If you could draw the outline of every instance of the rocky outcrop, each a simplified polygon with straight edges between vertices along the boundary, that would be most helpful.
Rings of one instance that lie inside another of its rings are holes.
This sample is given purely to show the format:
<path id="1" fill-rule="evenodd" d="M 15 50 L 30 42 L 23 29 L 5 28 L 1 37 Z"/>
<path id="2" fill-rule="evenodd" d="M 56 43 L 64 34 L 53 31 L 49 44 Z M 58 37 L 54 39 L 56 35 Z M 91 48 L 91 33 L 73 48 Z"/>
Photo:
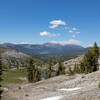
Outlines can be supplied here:
<path id="1" fill-rule="evenodd" d="M 3 68 L 12 68 L 17 67 L 18 68 L 23 67 L 23 66 L 26 62 L 28 55 L 25 54 L 17 51 L 15 50 L 8 49 L 4 48 L 0 48 L 0 49 L 2 52 L 2 56 Z"/>

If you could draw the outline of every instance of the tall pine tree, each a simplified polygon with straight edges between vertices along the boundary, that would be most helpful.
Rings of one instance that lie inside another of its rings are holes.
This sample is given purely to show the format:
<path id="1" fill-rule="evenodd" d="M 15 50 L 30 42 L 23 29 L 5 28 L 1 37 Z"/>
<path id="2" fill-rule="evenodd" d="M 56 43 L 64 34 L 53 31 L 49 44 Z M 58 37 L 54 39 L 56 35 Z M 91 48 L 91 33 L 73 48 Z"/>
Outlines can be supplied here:
<path id="1" fill-rule="evenodd" d="M 27 76 L 28 78 L 28 82 L 33 83 L 31 82 L 36 82 L 41 80 L 41 73 L 40 69 L 36 68 L 35 59 L 33 54 L 29 59 L 29 64 L 27 68 L 28 75 Z"/>
<path id="2" fill-rule="evenodd" d="M 100 53 L 99 52 L 99 48 L 96 42 L 95 41 L 94 46 L 92 50 L 94 57 L 95 62 L 94 60 L 94 66 L 93 71 L 97 71 L 99 69 L 98 60 Z"/>
<path id="3" fill-rule="evenodd" d="M 65 68 L 62 62 L 62 61 L 61 57 L 58 62 L 58 68 L 56 76 L 57 75 L 65 74 Z"/>
<path id="4" fill-rule="evenodd" d="M 52 62 L 51 58 L 48 62 L 48 69 L 46 71 L 46 78 L 51 78 L 52 76 Z"/>
<path id="5" fill-rule="evenodd" d="M 94 44 L 93 51 L 96 57 L 99 58 L 99 48 L 96 42 Z"/>
<path id="6" fill-rule="evenodd" d="M 41 71 L 37 68 L 35 71 L 34 83 L 35 82 L 37 82 L 41 80 Z"/>
<path id="7" fill-rule="evenodd" d="M 34 83 L 34 79 L 35 75 L 34 76 L 35 72 L 35 68 L 34 61 L 34 56 L 33 56 L 29 58 L 29 63 L 27 67 L 27 71 L 28 75 L 27 73 L 28 82 L 32 83 L 33 81 Z"/>

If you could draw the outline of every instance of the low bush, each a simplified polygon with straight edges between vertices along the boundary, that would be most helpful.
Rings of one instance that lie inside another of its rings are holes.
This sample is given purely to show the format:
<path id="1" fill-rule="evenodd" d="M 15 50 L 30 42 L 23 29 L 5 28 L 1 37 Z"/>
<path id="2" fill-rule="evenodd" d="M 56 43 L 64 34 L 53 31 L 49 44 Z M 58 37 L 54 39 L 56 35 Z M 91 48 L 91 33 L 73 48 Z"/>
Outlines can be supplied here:
<path id="1" fill-rule="evenodd" d="M 100 88 L 100 82 L 98 85 L 98 88 Z"/>

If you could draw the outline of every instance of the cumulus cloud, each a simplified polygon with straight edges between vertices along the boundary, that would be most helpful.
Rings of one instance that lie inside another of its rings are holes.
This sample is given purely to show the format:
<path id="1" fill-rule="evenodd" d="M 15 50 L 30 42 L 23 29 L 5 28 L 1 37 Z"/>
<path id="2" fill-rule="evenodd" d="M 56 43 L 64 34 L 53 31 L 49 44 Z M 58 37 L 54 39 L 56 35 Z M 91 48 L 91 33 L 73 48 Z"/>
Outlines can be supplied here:
<path id="1" fill-rule="evenodd" d="M 81 41 L 73 39 L 69 39 L 71 40 L 61 41 L 53 41 L 50 43 L 62 44 L 64 45 L 69 44 L 80 45 L 81 43 Z"/>
<path id="2" fill-rule="evenodd" d="M 50 33 L 45 31 L 46 32 L 40 32 L 41 37 L 42 36 L 46 36 L 50 35 Z"/>
<path id="3" fill-rule="evenodd" d="M 49 22 L 51 23 L 49 24 L 53 24 L 52 25 L 48 27 L 52 29 L 59 27 L 57 26 L 62 25 L 64 26 L 67 25 L 66 22 L 65 22 L 61 20 L 54 20 Z"/>
<path id="4" fill-rule="evenodd" d="M 73 31 L 71 30 L 68 32 L 73 33 Z"/>
<path id="5" fill-rule="evenodd" d="M 59 36 L 59 34 L 53 34 L 49 32 L 43 31 L 45 32 L 40 32 L 41 37 L 42 36 L 46 36 L 53 37 Z"/>

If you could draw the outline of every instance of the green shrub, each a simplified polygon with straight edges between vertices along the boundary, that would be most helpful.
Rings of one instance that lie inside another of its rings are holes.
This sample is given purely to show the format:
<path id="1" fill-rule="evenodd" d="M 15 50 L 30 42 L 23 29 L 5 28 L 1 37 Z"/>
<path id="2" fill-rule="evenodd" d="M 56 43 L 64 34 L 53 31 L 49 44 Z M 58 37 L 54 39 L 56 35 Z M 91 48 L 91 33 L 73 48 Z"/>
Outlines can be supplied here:
<path id="1" fill-rule="evenodd" d="M 75 73 L 70 66 L 67 73 L 69 74 L 67 75 L 74 75 Z"/>
<path id="2" fill-rule="evenodd" d="M 100 88 L 100 82 L 98 85 L 98 88 Z"/>

